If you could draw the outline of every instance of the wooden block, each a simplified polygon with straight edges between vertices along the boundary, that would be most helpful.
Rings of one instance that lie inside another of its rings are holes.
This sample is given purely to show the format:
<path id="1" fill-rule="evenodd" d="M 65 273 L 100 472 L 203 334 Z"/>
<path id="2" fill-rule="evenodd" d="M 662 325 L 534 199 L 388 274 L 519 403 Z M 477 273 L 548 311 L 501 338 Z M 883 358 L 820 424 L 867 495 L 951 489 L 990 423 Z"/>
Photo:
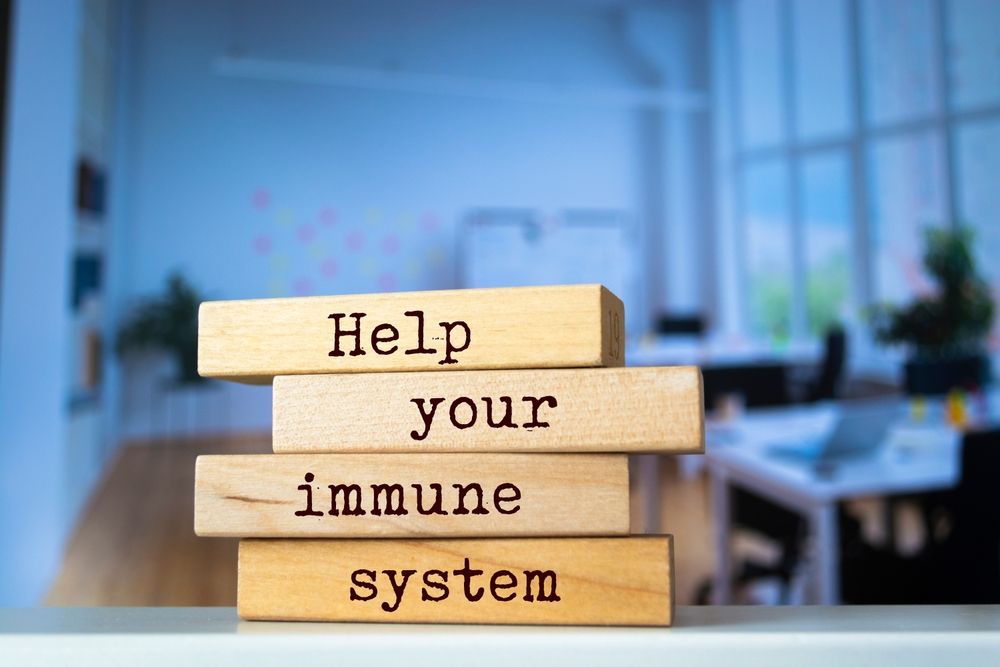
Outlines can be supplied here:
<path id="1" fill-rule="evenodd" d="M 364 537 L 601 535 L 629 533 L 629 480 L 627 458 L 623 455 L 428 454 L 317 454 L 280 456 L 268 455 L 201 456 L 197 459 L 195 489 L 195 533 L 205 536 L 269 537 Z"/>
<path id="2" fill-rule="evenodd" d="M 674 611 L 672 539 L 669 535 L 644 537 L 451 540 L 245 540 L 239 545 L 238 612 L 243 619 L 270 620 L 578 625 L 671 625 Z"/>
<path id="3" fill-rule="evenodd" d="M 701 453 L 704 446 L 704 422 L 701 373 L 696 367 L 474 371 L 458 373 L 398 373 L 355 375 L 276 376 L 273 391 L 273 446 L 275 452 L 449 452 L 472 451 L 563 452 L 579 451 Z"/>
<path id="4" fill-rule="evenodd" d="M 276 375 L 407 370 L 448 370 L 620 366 L 624 363 L 624 314 L 622 301 L 600 285 L 461 290 L 212 302 L 202 303 L 199 315 L 199 371 L 202 376 L 258 383 L 267 383 Z"/>

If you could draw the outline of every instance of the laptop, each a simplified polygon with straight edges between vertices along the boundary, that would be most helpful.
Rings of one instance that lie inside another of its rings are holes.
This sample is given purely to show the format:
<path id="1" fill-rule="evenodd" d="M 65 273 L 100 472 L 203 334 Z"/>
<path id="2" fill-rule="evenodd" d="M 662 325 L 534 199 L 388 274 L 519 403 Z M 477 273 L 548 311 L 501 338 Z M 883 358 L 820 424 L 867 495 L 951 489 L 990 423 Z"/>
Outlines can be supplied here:
<path id="1" fill-rule="evenodd" d="M 799 444 L 783 444 L 770 446 L 767 452 L 777 457 L 793 460 L 823 468 L 845 460 L 865 457 L 877 451 L 884 441 L 889 430 L 905 413 L 905 407 L 898 399 L 886 400 L 854 401 L 841 403 L 841 411 L 830 436 Z"/>

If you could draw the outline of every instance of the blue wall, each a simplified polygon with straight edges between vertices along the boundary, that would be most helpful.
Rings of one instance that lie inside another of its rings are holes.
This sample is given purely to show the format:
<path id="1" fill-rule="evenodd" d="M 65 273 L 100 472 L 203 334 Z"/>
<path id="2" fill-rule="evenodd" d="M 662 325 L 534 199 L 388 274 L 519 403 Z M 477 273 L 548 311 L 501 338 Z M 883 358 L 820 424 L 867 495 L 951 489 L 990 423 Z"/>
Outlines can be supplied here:
<path id="1" fill-rule="evenodd" d="M 463 210 L 474 205 L 631 207 L 634 197 L 630 117 L 627 110 L 513 102 L 222 77 L 214 72 L 213 62 L 235 48 L 252 57 L 322 65 L 375 66 L 390 62 L 400 69 L 516 79 L 531 77 L 618 84 L 631 82 L 612 51 L 616 37 L 594 12 L 539 10 L 505 11 L 501 4 L 447 3 L 448 12 L 432 3 L 390 3 L 403 17 L 381 3 L 285 3 L 285 13 L 269 3 L 226 3 L 146 2 L 139 20 L 138 86 L 132 107 L 136 158 L 125 178 L 131 193 L 128 270 L 130 293 L 157 289 L 169 269 L 181 268 L 215 297 L 233 298 L 323 292 L 352 292 L 449 287 L 454 284 L 454 221 Z"/>
<path id="2" fill-rule="evenodd" d="M 65 477 L 67 418 L 65 388 L 67 337 L 69 333 L 69 259 L 71 255 L 72 204 L 72 171 L 75 159 L 78 6 L 73 0 L 37 0 L 14 3 L 6 143 L 0 302 L 0 606 L 33 604 L 41 597 L 58 565 L 72 513 L 68 509 L 71 481 Z"/>
<path id="3" fill-rule="evenodd" d="M 245 298 L 302 294 L 450 288 L 457 285 L 456 224 L 466 210 L 478 206 L 533 207 L 554 212 L 565 207 L 591 207 L 643 213 L 641 113 L 632 106 L 487 99 L 469 95 L 445 95 L 222 76 L 217 61 L 232 53 L 251 59 L 301 64 L 307 74 L 317 67 L 379 68 L 476 80 L 572 84 L 630 90 L 645 84 L 627 23 L 604 4 L 513 2 L 263 2 L 213 3 L 185 1 L 140 3 L 135 12 L 126 134 L 130 153 L 123 170 L 126 226 L 118 301 L 123 309 L 134 297 L 159 289 L 170 270 L 180 269 L 212 298 Z M 264 428 L 270 423 L 268 390 L 229 387 L 224 428 Z M 148 413 L 151 374 L 132 371 L 125 381 L 124 435 L 139 436 L 157 428 Z M 673 255 L 696 256 L 674 246 Z"/>

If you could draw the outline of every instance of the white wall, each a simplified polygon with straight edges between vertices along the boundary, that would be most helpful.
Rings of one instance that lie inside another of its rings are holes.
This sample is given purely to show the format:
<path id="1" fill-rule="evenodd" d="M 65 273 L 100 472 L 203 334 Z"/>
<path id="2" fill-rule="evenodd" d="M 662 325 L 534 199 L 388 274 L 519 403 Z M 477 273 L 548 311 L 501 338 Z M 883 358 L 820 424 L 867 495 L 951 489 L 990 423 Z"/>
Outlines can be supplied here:
<path id="1" fill-rule="evenodd" d="M 647 268 L 647 279 L 658 280 L 650 305 L 654 312 L 667 310 L 678 313 L 705 313 L 710 319 L 716 314 L 714 275 L 716 270 L 710 234 L 713 227 L 710 117 L 707 96 L 710 78 L 709 39 L 709 6 L 693 1 L 639 4 L 626 14 L 628 40 L 634 50 L 652 69 L 663 87 L 673 90 L 706 91 L 705 108 L 700 111 L 677 113 L 657 112 L 661 127 L 662 181 L 653 194 L 662 198 L 662 212 L 660 218 L 646 221 L 660 227 L 657 235 L 660 245 L 651 255 L 651 260 L 662 266 Z"/>
<path id="2" fill-rule="evenodd" d="M 668 183 L 643 184 L 638 109 L 626 106 L 517 101 L 222 77 L 212 65 L 225 55 L 318 66 L 377 68 L 478 79 L 570 84 L 631 89 L 648 84 L 636 68 L 619 9 L 604 3 L 540 2 L 364 2 L 360 1 L 224 2 L 146 0 L 135 6 L 130 100 L 125 133 L 130 143 L 124 177 L 126 225 L 118 300 L 122 304 L 160 288 L 169 271 L 179 268 L 212 298 L 249 298 L 304 293 L 341 293 L 456 287 L 456 223 L 467 209 L 478 206 L 533 207 L 553 211 L 568 207 L 612 208 L 640 215 L 644 187 L 667 188 Z M 267 428 L 271 422 L 269 390 L 238 387 L 224 390 L 194 428 Z M 155 408 L 158 378 L 135 369 L 125 379 L 123 436 L 140 436 L 166 429 L 165 407 Z M 173 398 L 191 413 L 198 399 Z M 677 245 L 674 255 L 691 254 Z"/>
<path id="3" fill-rule="evenodd" d="M 66 428 L 65 381 L 68 326 L 72 211 L 72 172 L 75 155 L 75 121 L 79 10 L 74 0 L 36 0 L 14 3 L 4 182 L 2 269 L 0 280 L 0 569 L 0 606 L 33 604 L 41 597 L 58 565 L 71 516 L 66 510 L 68 487 L 64 471 Z"/>

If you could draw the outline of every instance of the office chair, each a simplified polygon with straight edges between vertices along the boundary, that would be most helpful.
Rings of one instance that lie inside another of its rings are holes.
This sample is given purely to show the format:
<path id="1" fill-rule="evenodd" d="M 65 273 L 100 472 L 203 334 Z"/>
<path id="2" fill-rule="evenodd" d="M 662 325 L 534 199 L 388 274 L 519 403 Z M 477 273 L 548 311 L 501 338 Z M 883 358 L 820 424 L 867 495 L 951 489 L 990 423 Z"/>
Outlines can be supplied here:
<path id="1" fill-rule="evenodd" d="M 792 582 L 804 560 L 804 547 L 808 537 L 807 524 L 803 517 L 751 492 L 734 487 L 731 496 L 731 519 L 735 529 L 758 535 L 776 543 L 780 552 L 777 562 L 771 565 L 748 559 L 737 564 L 731 580 L 734 588 L 770 579 L 778 580 L 780 603 L 786 604 L 791 602 Z M 842 510 L 837 513 L 841 536 L 849 545 L 861 542 L 861 523 Z M 702 582 L 696 591 L 695 604 L 710 604 L 713 585 L 710 579 Z"/>
<path id="2" fill-rule="evenodd" d="M 791 400 L 788 389 L 787 368 L 784 363 L 749 363 L 749 364 L 718 366 L 706 366 L 702 368 L 704 397 L 706 410 L 713 410 L 720 397 L 726 394 L 741 394 L 744 398 L 744 403 L 747 408 L 780 406 L 790 404 Z"/>
<path id="3" fill-rule="evenodd" d="M 962 444 L 961 480 L 948 502 L 951 506 L 951 529 L 939 543 L 929 541 L 927 552 L 923 558 L 935 573 L 931 576 L 933 600 L 940 604 L 954 603 L 973 604 L 1000 603 L 1000 482 L 1000 428 L 965 434 Z"/>
<path id="4" fill-rule="evenodd" d="M 745 560 L 737 566 L 733 581 L 736 586 L 746 585 L 756 581 L 772 578 L 777 579 L 780 585 L 781 603 L 790 602 L 791 582 L 801 562 L 802 549 L 806 536 L 806 524 L 802 517 L 770 501 L 750 492 L 735 487 L 731 496 L 731 515 L 734 526 L 738 529 L 757 534 L 777 543 L 780 553 L 778 560 L 775 564 L 766 564 L 751 560 Z"/>
<path id="5" fill-rule="evenodd" d="M 842 328 L 834 327 L 828 330 L 825 337 L 824 355 L 820 371 L 816 378 L 808 387 L 806 395 L 806 402 L 814 402 L 833 399 L 837 397 L 844 372 L 846 357 L 846 333 Z"/>
<path id="6" fill-rule="evenodd" d="M 700 314 L 681 315 L 665 314 L 660 314 L 656 319 L 655 328 L 656 335 L 665 336 L 681 335 L 688 336 L 702 336 L 706 329 L 705 319 Z"/>
<path id="7" fill-rule="evenodd" d="M 843 597 L 846 602 L 868 604 L 1000 604 L 1000 446 L 1000 428 L 966 434 L 962 441 L 961 480 L 953 491 L 931 494 L 925 500 L 925 517 L 945 517 L 950 527 L 942 538 L 936 537 L 932 519 L 926 519 L 927 541 L 921 551 L 911 557 L 898 554 L 890 547 L 873 547 L 863 544 L 846 545 L 841 557 Z"/>

